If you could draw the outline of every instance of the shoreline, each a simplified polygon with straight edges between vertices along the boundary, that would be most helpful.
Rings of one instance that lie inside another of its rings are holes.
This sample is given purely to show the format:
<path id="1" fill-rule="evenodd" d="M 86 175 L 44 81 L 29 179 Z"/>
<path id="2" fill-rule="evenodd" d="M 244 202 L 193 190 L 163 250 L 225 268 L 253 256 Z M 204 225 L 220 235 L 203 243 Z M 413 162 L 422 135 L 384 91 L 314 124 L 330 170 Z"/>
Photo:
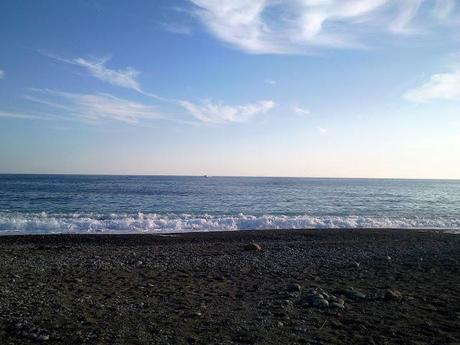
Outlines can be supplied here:
<path id="1" fill-rule="evenodd" d="M 257 230 L 160 234 L 77 234 L 0 236 L 0 343 L 16 345 L 44 343 L 51 344 L 301 344 L 452 344 L 460 342 L 460 239 L 457 235 L 436 231 L 385 229 L 334 229 L 330 230 Z"/>
<path id="2" fill-rule="evenodd" d="M 460 234 L 460 228 L 435 228 L 427 227 L 399 228 L 393 228 L 301 228 L 279 229 L 240 229 L 214 230 L 168 231 L 146 231 L 118 230 L 106 230 L 91 232 L 25 232 L 21 230 L 4 230 L 0 231 L 0 238 L 7 237 L 38 237 L 43 236 L 47 237 L 74 236 L 100 236 L 104 237 L 119 236 L 158 236 L 162 237 L 193 236 L 211 236 L 223 233 L 236 233 L 240 232 L 244 233 L 271 232 L 332 232 L 338 231 L 340 232 L 361 231 L 368 232 L 405 231 L 425 232 L 457 235 Z"/>

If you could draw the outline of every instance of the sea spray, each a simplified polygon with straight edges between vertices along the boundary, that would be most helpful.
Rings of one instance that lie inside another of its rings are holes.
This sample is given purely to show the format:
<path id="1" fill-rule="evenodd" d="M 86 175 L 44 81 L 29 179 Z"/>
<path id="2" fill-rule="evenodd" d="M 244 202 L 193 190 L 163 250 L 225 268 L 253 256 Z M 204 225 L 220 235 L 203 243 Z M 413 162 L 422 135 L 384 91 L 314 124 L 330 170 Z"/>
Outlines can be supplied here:
<path id="1" fill-rule="evenodd" d="M 395 228 L 460 229 L 460 218 L 402 218 L 347 216 L 340 217 L 334 216 L 288 215 L 213 215 L 205 214 L 201 215 L 185 214 L 146 214 L 142 213 L 132 214 L 73 214 L 51 214 L 43 212 L 34 214 L 10 213 L 0 212 L 0 232 L 11 231 L 27 233 L 102 232 L 182 232 L 205 231 L 246 230 L 271 229 L 314 229 L 337 228 Z"/>

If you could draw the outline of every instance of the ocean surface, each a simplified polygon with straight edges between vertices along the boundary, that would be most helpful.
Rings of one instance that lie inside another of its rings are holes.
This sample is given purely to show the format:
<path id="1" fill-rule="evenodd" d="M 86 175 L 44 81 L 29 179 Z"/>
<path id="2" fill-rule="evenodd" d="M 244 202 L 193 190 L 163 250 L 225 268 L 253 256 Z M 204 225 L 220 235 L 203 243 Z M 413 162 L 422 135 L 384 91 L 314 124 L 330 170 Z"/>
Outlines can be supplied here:
<path id="1" fill-rule="evenodd" d="M 150 176 L 94 176 L 72 175 L 0 175 L 0 234 L 21 233 L 103 233 L 211 231 L 220 230 L 314 228 L 420 228 L 460 230 L 460 181 L 444 180 L 345 179 L 291 178 Z"/>

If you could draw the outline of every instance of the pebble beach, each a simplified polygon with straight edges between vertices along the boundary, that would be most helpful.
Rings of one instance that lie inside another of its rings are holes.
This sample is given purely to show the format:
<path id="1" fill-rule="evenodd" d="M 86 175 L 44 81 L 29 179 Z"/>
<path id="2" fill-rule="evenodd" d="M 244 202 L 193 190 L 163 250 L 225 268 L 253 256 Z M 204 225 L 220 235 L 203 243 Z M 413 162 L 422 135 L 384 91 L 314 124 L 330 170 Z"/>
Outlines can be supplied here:
<path id="1" fill-rule="evenodd" d="M 458 344 L 460 337 L 460 236 L 441 232 L 405 230 L 287 230 L 283 231 L 248 231 L 162 235 L 45 235 L 0 237 L 0 344 L 293 344 Z"/>

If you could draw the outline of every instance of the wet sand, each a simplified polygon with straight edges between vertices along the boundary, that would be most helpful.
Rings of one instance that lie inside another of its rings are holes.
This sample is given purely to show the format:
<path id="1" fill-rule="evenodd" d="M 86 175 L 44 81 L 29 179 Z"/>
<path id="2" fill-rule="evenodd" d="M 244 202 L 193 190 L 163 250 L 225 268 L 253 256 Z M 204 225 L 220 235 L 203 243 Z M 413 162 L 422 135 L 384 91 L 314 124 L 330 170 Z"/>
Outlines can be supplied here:
<path id="1" fill-rule="evenodd" d="M 398 230 L 326 230 L 296 231 L 253 231 L 183 234 L 172 236 L 144 235 L 78 235 L 8 236 L 0 237 L 0 344 L 301 344 L 460 344 L 460 236 L 437 232 Z"/>

